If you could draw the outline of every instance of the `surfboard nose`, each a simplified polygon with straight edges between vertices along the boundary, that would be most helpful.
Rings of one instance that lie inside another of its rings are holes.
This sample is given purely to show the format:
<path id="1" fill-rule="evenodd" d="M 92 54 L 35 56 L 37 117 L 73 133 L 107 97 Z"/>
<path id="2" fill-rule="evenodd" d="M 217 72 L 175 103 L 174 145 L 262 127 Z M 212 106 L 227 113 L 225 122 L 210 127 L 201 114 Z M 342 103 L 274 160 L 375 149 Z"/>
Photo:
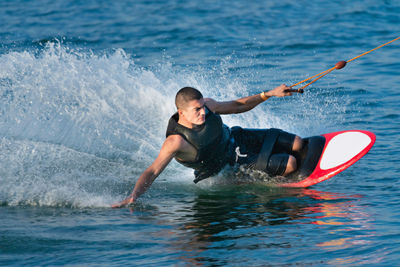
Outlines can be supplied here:
<path id="1" fill-rule="evenodd" d="M 336 175 L 346 169 L 357 161 L 369 151 L 375 143 L 376 137 L 372 132 L 361 130 L 350 130 L 348 131 L 343 131 L 324 134 L 321 136 L 325 138 L 325 145 L 316 167 L 308 177 L 298 182 L 294 182 L 282 184 L 279 186 L 288 187 L 307 187 L 319 183 Z"/>
<path id="2" fill-rule="evenodd" d="M 371 144 L 372 140 L 369 134 L 359 131 L 347 131 L 339 134 L 333 137 L 329 142 L 326 147 L 320 162 L 320 166 L 321 170 L 326 170 L 334 168 L 343 164 L 347 162 L 355 157 Z"/>

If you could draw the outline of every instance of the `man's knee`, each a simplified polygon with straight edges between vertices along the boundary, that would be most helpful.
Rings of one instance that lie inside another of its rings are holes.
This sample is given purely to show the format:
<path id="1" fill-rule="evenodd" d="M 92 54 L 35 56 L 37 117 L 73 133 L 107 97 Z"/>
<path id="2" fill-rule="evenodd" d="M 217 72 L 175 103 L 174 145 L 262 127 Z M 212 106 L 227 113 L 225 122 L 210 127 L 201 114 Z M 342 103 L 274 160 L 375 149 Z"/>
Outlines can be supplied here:
<path id="1" fill-rule="evenodd" d="M 303 144 L 304 142 L 302 138 L 298 136 L 296 136 L 293 143 L 292 150 L 293 151 L 299 151 L 303 148 Z"/>
<path id="2" fill-rule="evenodd" d="M 291 155 L 289 155 L 289 157 L 285 172 L 284 172 L 283 176 L 287 175 L 293 172 L 297 169 L 297 161 L 295 157 Z"/>

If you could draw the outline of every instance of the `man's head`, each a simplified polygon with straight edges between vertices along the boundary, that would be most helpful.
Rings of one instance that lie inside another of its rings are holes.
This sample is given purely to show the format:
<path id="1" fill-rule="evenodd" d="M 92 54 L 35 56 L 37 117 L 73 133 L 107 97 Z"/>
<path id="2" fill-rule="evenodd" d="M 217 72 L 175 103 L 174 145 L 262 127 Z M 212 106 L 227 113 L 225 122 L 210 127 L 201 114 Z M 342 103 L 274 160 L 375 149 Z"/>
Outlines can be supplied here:
<path id="1" fill-rule="evenodd" d="M 199 125 L 203 124 L 205 121 L 205 117 L 204 100 L 201 92 L 194 88 L 190 87 L 185 87 L 180 89 L 176 95 L 175 102 L 180 118 L 181 118 L 192 124 Z"/>

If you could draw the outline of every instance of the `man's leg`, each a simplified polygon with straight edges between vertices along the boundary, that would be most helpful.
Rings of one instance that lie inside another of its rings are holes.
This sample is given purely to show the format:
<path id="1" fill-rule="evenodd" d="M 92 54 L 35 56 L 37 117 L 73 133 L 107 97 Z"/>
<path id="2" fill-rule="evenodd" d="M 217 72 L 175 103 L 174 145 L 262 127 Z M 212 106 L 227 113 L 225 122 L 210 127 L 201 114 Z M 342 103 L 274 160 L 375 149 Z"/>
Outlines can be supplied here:
<path id="1" fill-rule="evenodd" d="M 297 152 L 299 152 L 303 147 L 303 141 L 301 137 L 297 136 L 296 135 L 292 146 L 292 151 Z"/>
<path id="2" fill-rule="evenodd" d="M 295 157 L 291 155 L 289 155 L 288 163 L 287 163 L 285 171 L 283 174 L 283 176 L 285 176 L 293 172 L 297 169 L 297 161 Z"/>
<path id="3" fill-rule="evenodd" d="M 263 166 L 267 166 L 262 170 L 273 176 L 285 176 L 293 172 L 297 169 L 297 161 L 295 156 L 300 152 L 303 146 L 303 140 L 298 136 L 281 130 L 274 144 L 274 148 L 268 162 Z M 250 154 L 256 155 L 259 153 L 265 139 L 265 135 L 269 130 L 251 129 L 243 129 L 239 127 L 232 127 L 232 133 L 237 143 L 240 144 L 240 152 L 243 154 L 249 154 L 249 156 L 245 158 L 239 158 L 239 163 L 244 164 L 254 167 L 257 158 L 251 157 Z"/>
<path id="4" fill-rule="evenodd" d="M 277 146 L 278 150 L 283 151 L 280 153 L 271 155 L 270 159 L 267 166 L 267 172 L 273 175 L 286 176 L 293 172 L 297 170 L 297 162 L 296 157 L 291 155 L 300 152 L 303 147 L 303 140 L 298 136 L 285 132 L 283 132 L 279 137 L 277 141 Z"/>

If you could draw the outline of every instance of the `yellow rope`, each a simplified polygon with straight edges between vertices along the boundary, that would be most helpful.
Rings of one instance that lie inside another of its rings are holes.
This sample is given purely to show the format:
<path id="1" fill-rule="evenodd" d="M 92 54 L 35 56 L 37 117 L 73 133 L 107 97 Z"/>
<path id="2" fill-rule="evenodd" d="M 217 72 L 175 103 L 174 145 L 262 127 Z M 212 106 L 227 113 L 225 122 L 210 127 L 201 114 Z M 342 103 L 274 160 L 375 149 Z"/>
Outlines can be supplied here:
<path id="1" fill-rule="evenodd" d="M 296 83 L 289 87 L 293 87 L 316 77 L 318 77 L 317 78 L 298 89 L 293 89 L 289 91 L 294 92 L 298 92 L 302 93 L 304 88 L 305 88 L 334 70 L 343 68 L 346 64 L 373 51 L 378 49 L 400 39 L 400 37 L 398 37 L 390 41 L 375 48 L 357 56 L 347 61 L 339 62 L 333 67 L 329 69 L 315 75 Z"/>

